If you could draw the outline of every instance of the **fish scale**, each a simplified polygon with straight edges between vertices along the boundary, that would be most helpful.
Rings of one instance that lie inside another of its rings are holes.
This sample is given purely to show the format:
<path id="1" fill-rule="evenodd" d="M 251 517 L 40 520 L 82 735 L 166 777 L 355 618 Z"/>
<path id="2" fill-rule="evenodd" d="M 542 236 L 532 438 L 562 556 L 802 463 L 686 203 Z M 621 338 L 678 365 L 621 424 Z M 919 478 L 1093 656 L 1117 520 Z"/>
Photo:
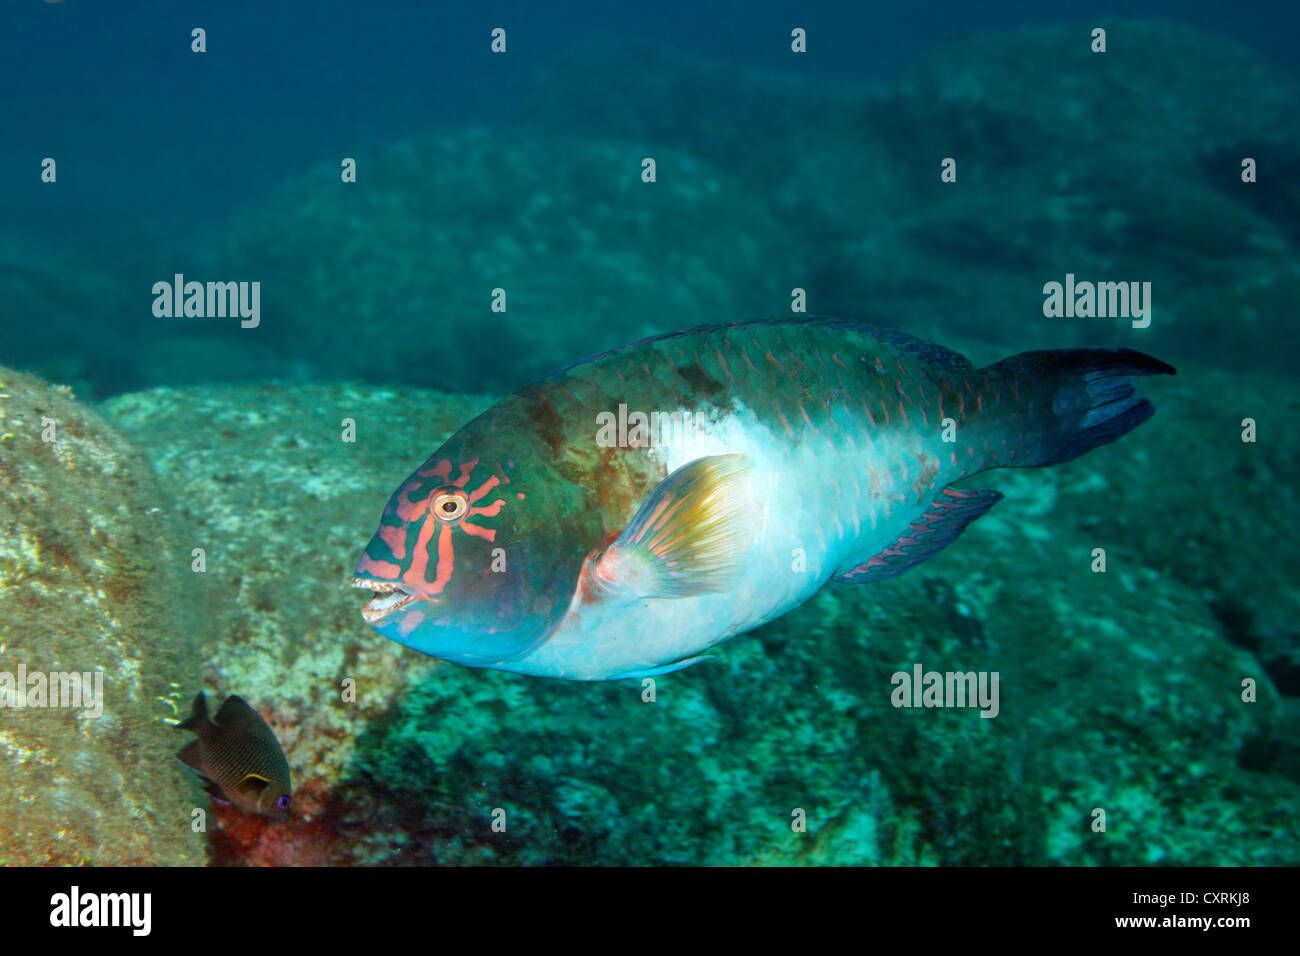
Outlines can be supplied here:
<path id="1" fill-rule="evenodd" d="M 776 438 L 801 445 L 821 443 L 819 458 L 834 476 L 876 474 L 872 495 L 847 499 L 849 520 L 860 505 L 873 519 L 899 489 L 911 487 L 927 470 L 922 455 L 938 460 L 938 423 L 942 421 L 945 396 L 959 430 L 971 427 L 978 403 L 965 407 L 963 383 L 935 382 L 922 364 L 902 350 L 859 326 L 848 328 L 836 321 L 814 326 L 803 323 L 711 327 L 649 343 L 659 355 L 658 369 L 701 368 L 722 394 L 704 396 L 725 409 L 729 396 L 740 396 Z M 614 351 L 539 383 L 573 428 L 568 447 L 581 448 L 599 411 L 614 410 L 620 402 L 644 410 L 700 409 L 701 395 L 684 374 L 654 375 L 648 357 L 632 363 L 632 380 L 622 371 L 621 353 Z M 666 474 L 663 466 L 646 468 L 632 456 L 634 466 L 623 470 L 625 494 L 618 499 L 618 509 L 607 517 L 612 526 L 621 526 L 638 504 Z M 983 439 L 978 460 L 954 461 L 944 475 L 948 482 L 978 470 L 997 455 Z M 936 422 L 931 442 L 909 427 L 912 419 Z M 725 353 L 730 335 L 742 337 L 735 347 L 741 363 L 734 370 Z M 906 383 L 918 379 L 931 382 L 930 401 L 921 401 L 923 385 L 909 394 Z M 924 486 L 928 491 L 940 477 L 936 472 Z M 954 368 L 963 378 L 975 370 Z M 829 350 L 834 360 L 828 365 L 822 350 Z M 860 450 L 853 436 L 865 439 Z"/>
<path id="2" fill-rule="evenodd" d="M 811 597 L 833 577 L 848 582 L 877 580 L 907 570 L 949 543 L 1001 497 L 995 492 L 958 491 L 949 485 L 990 467 L 1043 465 L 1068 460 L 1131 430 L 1153 412 L 1149 401 L 1136 395 L 1132 377 L 1174 371 L 1162 362 L 1124 348 L 1025 353 L 977 370 L 962 355 L 901 332 L 842 320 L 786 319 L 703 326 L 654 338 L 571 364 L 507 397 L 451 437 L 394 495 L 357 568 L 355 584 L 380 593 L 364 611 L 369 624 L 395 640 L 447 660 L 540 675 L 590 680 L 658 674 L 694 663 L 702 650 L 781 615 Z M 634 418 L 656 414 L 692 425 L 640 442 Z M 434 500 L 454 502 L 449 520 L 430 511 Z M 489 516 L 475 503 L 500 493 Z"/>

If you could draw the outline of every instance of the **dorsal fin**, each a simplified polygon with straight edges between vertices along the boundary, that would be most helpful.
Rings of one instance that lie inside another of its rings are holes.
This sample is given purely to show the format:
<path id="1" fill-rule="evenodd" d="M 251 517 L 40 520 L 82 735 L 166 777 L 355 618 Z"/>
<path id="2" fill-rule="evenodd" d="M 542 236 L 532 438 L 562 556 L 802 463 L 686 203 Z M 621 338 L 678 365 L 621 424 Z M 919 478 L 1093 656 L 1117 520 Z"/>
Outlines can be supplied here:
<path id="1" fill-rule="evenodd" d="M 878 334 L 881 340 L 897 348 L 900 352 L 920 358 L 934 365 L 953 370 L 967 370 L 974 367 L 967 357 L 949 348 L 933 343 L 896 329 L 870 327 L 870 330 Z"/>
<path id="2" fill-rule="evenodd" d="M 909 525 L 908 529 L 892 544 L 865 562 L 835 576 L 835 580 L 848 583 L 857 583 L 881 580 L 901 573 L 932 557 L 958 537 L 969 524 L 988 511 L 1004 495 L 995 491 L 970 491 L 944 487 L 925 514 Z"/>
<path id="3" fill-rule="evenodd" d="M 226 698 L 217 713 L 215 721 L 216 725 L 224 730 L 251 724 L 256 727 L 264 723 L 261 718 L 251 706 L 239 696 L 232 694 Z"/>
<path id="4" fill-rule="evenodd" d="M 201 690 L 196 696 L 192 705 L 191 713 L 187 718 L 175 725 L 180 729 L 192 731 L 202 737 L 208 735 L 215 729 L 208 714 L 205 695 Z"/>
<path id="5" fill-rule="evenodd" d="M 825 316 L 785 316 L 770 318 L 705 324 L 678 331 L 653 335 L 617 348 L 582 357 L 545 375 L 541 381 L 559 379 L 577 367 L 602 360 L 643 346 L 661 341 L 776 326 L 795 326 L 813 329 L 832 329 L 861 332 L 907 355 L 916 356 L 940 367 L 958 370 L 971 369 L 973 365 L 967 357 L 955 351 L 894 328 L 876 325 L 860 319 Z"/>

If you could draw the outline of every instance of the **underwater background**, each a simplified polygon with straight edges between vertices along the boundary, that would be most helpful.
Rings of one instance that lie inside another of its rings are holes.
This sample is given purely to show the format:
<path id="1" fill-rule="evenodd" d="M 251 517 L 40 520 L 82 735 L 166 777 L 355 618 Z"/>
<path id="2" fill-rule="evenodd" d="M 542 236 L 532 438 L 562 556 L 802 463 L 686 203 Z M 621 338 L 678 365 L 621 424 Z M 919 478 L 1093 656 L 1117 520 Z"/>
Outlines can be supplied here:
<path id="1" fill-rule="evenodd" d="M 889 5 L 810 3 L 194 3 L 9 0 L 0 52 L 0 669 L 104 671 L 103 716 L 0 707 L 0 864 L 490 864 L 1271 865 L 1299 863 L 1300 701 L 1297 307 L 1300 303 L 1300 8 L 1290 4 L 1140 2 Z M 937 558 L 886 583 L 830 586 L 791 614 L 719 647 L 717 659 L 660 679 L 653 704 L 637 682 L 574 684 L 438 663 L 383 639 L 363 624 L 350 572 L 395 484 L 472 416 L 540 374 L 593 352 L 703 322 L 787 315 L 798 287 L 810 313 L 850 316 L 923 336 L 986 364 L 1027 349 L 1128 345 L 1178 366 L 1178 377 L 1151 384 L 1156 418 L 1127 437 L 1063 466 L 981 476 L 1008 497 Z M 211 804 L 173 756 L 187 738 L 174 728 L 197 691 L 245 697 L 274 729 L 293 771 L 295 819 L 283 822 Z M 891 675 L 914 666 L 1001 674 L 1001 713 L 891 707 Z M 1044 285 L 1079 280 L 1151 282 L 1151 322 L 1044 316 Z M 154 283 L 186 280 L 260 282 L 260 321 L 155 315 Z M 191 827 L 193 808 L 209 810 L 206 833 Z"/>

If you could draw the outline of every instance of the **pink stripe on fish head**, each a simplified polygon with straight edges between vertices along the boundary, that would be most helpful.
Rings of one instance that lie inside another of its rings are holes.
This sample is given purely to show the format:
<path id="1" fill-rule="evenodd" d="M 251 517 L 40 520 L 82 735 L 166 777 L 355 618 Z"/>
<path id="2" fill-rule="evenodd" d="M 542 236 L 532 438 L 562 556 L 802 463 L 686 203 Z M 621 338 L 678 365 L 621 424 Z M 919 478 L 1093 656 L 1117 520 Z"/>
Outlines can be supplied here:
<path id="1" fill-rule="evenodd" d="M 421 470 L 417 472 L 417 476 L 426 478 L 431 477 L 439 477 L 445 481 L 449 478 L 452 465 L 449 459 L 442 459 L 430 468 Z"/>
<path id="2" fill-rule="evenodd" d="M 376 535 L 387 544 L 393 555 L 399 562 L 406 558 L 406 534 L 403 529 L 394 526 L 380 525 Z"/>
<path id="3" fill-rule="evenodd" d="M 417 501 L 411 501 L 409 495 L 423 487 L 422 482 L 412 481 L 406 484 L 393 499 L 397 502 L 395 511 L 398 517 L 407 522 L 412 522 L 416 520 L 427 510 L 432 493 Z"/>
<path id="4" fill-rule="evenodd" d="M 401 569 L 399 565 L 388 562 L 374 560 L 368 554 L 363 553 L 356 569 L 358 574 L 369 574 L 382 579 L 397 579 L 401 573 Z"/>

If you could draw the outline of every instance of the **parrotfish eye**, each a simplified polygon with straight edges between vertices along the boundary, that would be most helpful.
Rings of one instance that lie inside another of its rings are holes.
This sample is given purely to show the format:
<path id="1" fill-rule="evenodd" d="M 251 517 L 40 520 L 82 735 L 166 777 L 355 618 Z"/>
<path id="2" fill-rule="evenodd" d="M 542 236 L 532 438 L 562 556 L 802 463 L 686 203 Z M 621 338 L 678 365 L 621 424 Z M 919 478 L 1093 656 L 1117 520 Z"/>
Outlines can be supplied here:
<path id="1" fill-rule="evenodd" d="M 287 810 L 290 805 L 290 797 L 287 795 L 281 795 L 276 802 L 277 807 L 282 810 Z"/>
<path id="2" fill-rule="evenodd" d="M 431 509 L 434 516 L 448 522 L 457 521 L 467 513 L 470 507 L 468 499 L 462 490 L 440 492 L 434 496 Z"/>

